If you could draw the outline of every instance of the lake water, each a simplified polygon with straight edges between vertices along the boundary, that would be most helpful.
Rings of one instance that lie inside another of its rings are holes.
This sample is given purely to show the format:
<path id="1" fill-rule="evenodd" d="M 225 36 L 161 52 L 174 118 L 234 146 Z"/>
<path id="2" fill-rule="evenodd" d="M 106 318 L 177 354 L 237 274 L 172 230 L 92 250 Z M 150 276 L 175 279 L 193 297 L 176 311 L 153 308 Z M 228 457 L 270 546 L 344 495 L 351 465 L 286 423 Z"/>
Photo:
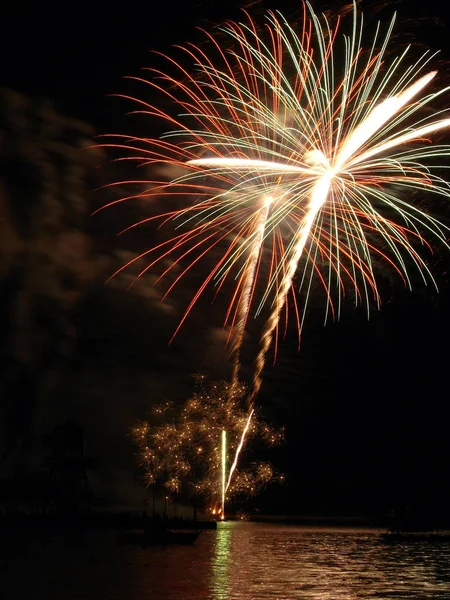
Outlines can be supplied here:
<path id="1" fill-rule="evenodd" d="M 76 535 L 42 538 L 24 543 L 19 536 L 1 541 L 0 578 L 0 597 L 4 600 L 294 600 L 356 600 L 370 598 L 383 599 L 450 600 L 450 543 L 385 544 L 378 539 L 378 532 L 350 530 L 316 530 L 297 527 L 249 523 L 224 523 L 215 531 L 204 531 L 193 546 L 150 547 L 146 549 L 118 544 L 116 532 L 93 532 Z"/>

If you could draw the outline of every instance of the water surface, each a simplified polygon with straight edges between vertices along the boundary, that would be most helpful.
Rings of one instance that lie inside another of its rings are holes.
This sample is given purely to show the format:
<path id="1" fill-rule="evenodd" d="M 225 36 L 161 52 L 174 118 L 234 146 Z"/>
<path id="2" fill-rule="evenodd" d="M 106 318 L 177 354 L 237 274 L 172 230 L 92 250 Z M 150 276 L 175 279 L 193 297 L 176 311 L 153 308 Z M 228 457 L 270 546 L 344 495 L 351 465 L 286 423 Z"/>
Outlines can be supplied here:
<path id="1" fill-rule="evenodd" d="M 370 598 L 385 599 L 450 600 L 450 543 L 385 544 L 379 540 L 378 532 L 350 530 L 315 530 L 297 527 L 250 523 L 224 523 L 215 531 L 203 531 L 194 546 L 151 547 L 146 549 L 119 544 L 114 531 L 88 532 L 75 534 L 38 536 L 31 540 L 18 534 L 6 544 L 2 541 L 0 577 L 5 600 L 262 600 L 266 599 L 289 600 L 356 600 Z"/>

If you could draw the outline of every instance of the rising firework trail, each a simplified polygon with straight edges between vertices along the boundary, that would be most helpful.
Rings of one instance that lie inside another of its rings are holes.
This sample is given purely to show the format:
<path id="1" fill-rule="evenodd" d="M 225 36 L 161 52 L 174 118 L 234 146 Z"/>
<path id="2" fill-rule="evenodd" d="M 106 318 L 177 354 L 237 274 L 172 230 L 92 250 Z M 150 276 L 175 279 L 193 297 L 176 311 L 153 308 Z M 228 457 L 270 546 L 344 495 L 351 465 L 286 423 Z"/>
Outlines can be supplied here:
<path id="1" fill-rule="evenodd" d="M 233 363 L 232 382 L 231 389 L 238 385 L 239 380 L 240 360 L 240 350 L 243 342 L 248 315 L 255 286 L 259 260 L 261 259 L 261 250 L 263 245 L 265 229 L 269 213 L 270 208 L 273 198 L 270 196 L 262 199 L 262 206 L 256 220 L 254 238 L 244 270 L 243 285 L 243 290 L 240 298 L 237 315 L 237 322 L 233 332 L 231 355 L 233 358 Z"/>
<path id="2" fill-rule="evenodd" d="M 415 202 L 417 198 L 450 197 L 450 186 L 441 173 L 449 166 L 450 146 L 431 142 L 430 137 L 450 126 L 448 110 L 439 109 L 439 99 L 450 89 L 437 87 L 437 73 L 429 67 L 434 55 L 428 52 L 409 60 L 413 50 L 409 47 L 393 57 L 391 39 L 395 15 L 383 36 L 380 24 L 368 46 L 363 46 L 363 18 L 354 7 L 349 33 L 341 20 L 318 16 L 306 2 L 301 27 L 294 27 L 279 13 L 268 12 L 264 28 L 257 25 L 247 13 L 243 23 L 229 22 L 219 32 L 204 32 L 211 46 L 207 49 L 190 45 L 180 49 L 183 59 L 168 58 L 168 71 L 153 70 L 154 80 L 137 79 L 175 104 L 178 115 L 133 97 L 139 111 L 165 121 L 169 132 L 159 139 L 118 136 L 111 145 L 128 153 L 117 160 L 132 160 L 139 166 L 156 167 L 167 176 L 149 180 L 146 176 L 127 182 L 133 189 L 125 199 L 160 200 L 178 197 L 180 204 L 171 210 L 150 214 L 142 223 L 155 221 L 172 228 L 169 238 L 124 265 L 120 270 L 143 259 L 149 261 L 137 272 L 137 277 L 159 267 L 157 282 L 172 274 L 165 297 L 194 270 L 201 274 L 201 263 L 206 264 L 202 282 L 189 303 L 174 336 L 209 285 L 215 285 L 217 292 L 230 291 L 224 326 L 232 327 L 233 382 L 237 382 L 241 347 L 249 316 L 268 312 L 260 342 L 249 400 L 249 415 L 261 386 L 266 357 L 277 335 L 283 311 L 287 320 L 294 314 L 299 332 L 315 278 L 323 285 L 326 295 L 326 317 L 339 317 L 345 290 L 352 291 L 357 305 L 381 304 L 375 273 L 378 262 L 391 267 L 411 290 L 411 270 L 418 272 L 424 282 L 436 285 L 419 246 L 430 248 L 428 237 L 447 246 L 448 229 Z M 297 273 L 304 310 L 297 309 L 294 284 Z M 265 270 L 260 268 L 262 255 L 268 258 Z M 291 292 L 294 303 L 293 311 L 287 298 Z M 263 207 L 266 198 L 272 198 L 270 206 Z"/>
<path id="3" fill-rule="evenodd" d="M 227 435 L 226 430 L 222 430 L 221 439 L 221 448 L 222 452 L 221 461 L 221 517 L 223 521 L 225 518 L 225 511 L 226 489 L 226 484 L 227 482 L 226 477 L 227 455 Z"/>
<path id="4" fill-rule="evenodd" d="M 254 414 L 254 410 L 255 409 L 251 408 L 246 421 L 245 426 L 242 431 L 242 434 L 238 446 L 236 450 L 235 457 L 231 466 L 227 482 L 226 489 L 230 486 L 234 472 L 237 466 L 240 454 L 243 448 L 252 420 Z"/>

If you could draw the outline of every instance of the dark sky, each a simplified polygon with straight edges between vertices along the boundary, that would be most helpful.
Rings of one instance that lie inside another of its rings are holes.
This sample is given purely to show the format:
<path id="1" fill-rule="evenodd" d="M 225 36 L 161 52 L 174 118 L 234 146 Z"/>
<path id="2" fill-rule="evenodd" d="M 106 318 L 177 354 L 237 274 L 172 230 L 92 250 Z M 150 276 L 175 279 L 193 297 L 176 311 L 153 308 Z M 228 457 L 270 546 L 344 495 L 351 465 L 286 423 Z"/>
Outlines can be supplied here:
<path id="1" fill-rule="evenodd" d="M 277 366 L 268 372 L 263 397 L 268 413 L 279 423 L 288 423 L 288 446 L 279 452 L 278 459 L 289 475 L 292 510 L 297 506 L 310 509 L 321 506 L 330 511 L 326 498 L 332 496 L 334 505 L 342 509 L 348 499 L 363 495 L 366 504 L 382 499 L 394 490 L 409 493 L 417 488 L 425 496 L 429 490 L 435 500 L 442 493 L 449 457 L 449 428 L 447 422 L 448 382 L 448 354 L 450 293 L 448 278 L 449 257 L 439 248 L 433 271 L 441 287 L 440 296 L 429 289 L 406 293 L 398 283 L 387 291 L 383 311 L 367 322 L 360 311 L 346 306 L 341 323 L 324 328 L 320 311 L 312 310 L 304 332 L 302 353 L 297 356 L 293 339 L 282 345 Z M 171 44 L 196 38 L 195 26 L 238 15 L 240 2 L 218 0 L 174 3 L 170 1 L 105 4 L 103 10 L 96 6 L 39 4 L 30 9 L 3 15 L 0 27 L 1 61 L 0 84 L 26 94 L 51 97 L 60 111 L 90 121 L 99 132 L 116 130 L 123 108 L 119 101 L 107 95 L 126 91 L 125 75 L 134 75 L 151 61 L 150 49 L 168 51 Z M 443 2 L 432 0 L 420 4 L 405 2 L 396 5 L 400 13 L 421 36 L 421 41 L 443 49 L 443 58 L 449 57 L 450 20 Z M 267 1 L 254 4 L 294 10 L 298 2 Z M 306 508 L 301 504 L 306 485 L 308 489 Z M 271 502 L 277 506 L 276 494 L 270 493 Z M 363 11 L 374 5 L 362 2 Z M 390 13 L 395 3 L 388 3 Z"/>
<path id="2" fill-rule="evenodd" d="M 116 119 L 117 104 L 104 96 L 123 90 L 122 76 L 135 74 L 150 62 L 149 50 L 167 51 L 171 44 L 182 43 L 195 39 L 195 27 L 219 22 L 228 18 L 239 18 L 241 6 L 248 6 L 253 12 L 267 8 L 282 10 L 285 15 L 296 14 L 301 0 L 194 0 L 189 2 L 151 2 L 134 5 L 128 10 L 119 4 L 103 9 L 96 4 L 73 3 L 69 9 L 56 9 L 50 4 L 43 3 L 23 11 L 19 8 L 6 8 L 0 25 L 1 37 L 1 83 L 23 92 L 53 96 L 61 108 L 76 116 L 87 118 L 100 127 L 111 127 Z M 389 17 L 396 9 L 403 19 L 410 22 L 412 30 L 420 30 L 420 41 L 445 50 L 448 40 L 449 10 L 445 3 L 434 0 L 424 3 L 406 1 L 400 2 L 360 2 L 367 18 L 373 11 L 383 17 Z M 313 5 L 333 11 L 338 4 L 321 0 Z"/>

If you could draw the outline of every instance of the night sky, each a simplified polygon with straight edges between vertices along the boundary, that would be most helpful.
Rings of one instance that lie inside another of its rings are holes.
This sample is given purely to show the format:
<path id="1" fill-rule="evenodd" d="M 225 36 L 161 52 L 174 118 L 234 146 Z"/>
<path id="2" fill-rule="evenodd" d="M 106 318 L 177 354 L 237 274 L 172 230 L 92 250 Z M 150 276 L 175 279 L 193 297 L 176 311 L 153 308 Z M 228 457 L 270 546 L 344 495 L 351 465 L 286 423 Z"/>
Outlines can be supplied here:
<path id="1" fill-rule="evenodd" d="M 345 513 L 380 510 L 397 499 L 419 499 L 444 508 L 450 497 L 445 495 L 450 455 L 449 427 L 447 419 L 450 286 L 448 273 L 450 254 L 443 248 L 436 248 L 429 262 L 440 288 L 439 294 L 418 284 L 411 294 L 390 273 L 381 273 L 384 302 L 381 313 L 373 312 L 369 323 L 363 310 L 345 302 L 341 322 L 323 325 L 324 299 L 314 297 L 303 332 L 301 353 L 297 353 L 295 331 L 291 331 L 281 346 L 276 367 L 268 366 L 260 401 L 268 418 L 276 425 L 287 425 L 287 444 L 269 457 L 287 476 L 286 486 L 270 490 L 249 505 L 266 512 Z M 122 78 L 152 64 L 151 49 L 170 53 L 170 45 L 198 39 L 195 26 L 237 17 L 243 2 L 215 0 L 179 3 L 107 4 L 104 9 L 76 4 L 56 8 L 40 4 L 28 11 L 3 16 L 0 26 L 1 64 L 0 85 L 30 96 L 49 97 L 61 113 L 90 122 L 97 132 L 126 132 L 125 104 L 109 94 L 127 93 L 131 84 Z M 190 373 L 205 368 L 217 379 L 227 374 L 220 328 L 220 313 L 196 311 L 171 347 L 166 346 L 176 318 L 170 313 L 150 311 L 149 323 L 132 317 L 134 299 L 127 298 L 126 313 L 112 307 L 101 312 L 94 306 L 90 321 L 85 318 L 80 326 L 80 343 L 85 361 L 92 361 L 92 368 L 107 369 L 111 345 L 90 334 L 90 326 L 103 331 L 104 340 L 113 329 L 121 360 L 127 369 L 133 364 L 133 404 L 125 407 L 117 397 L 112 405 L 107 401 L 108 390 L 97 392 L 97 400 L 82 407 L 84 425 L 92 423 L 90 436 L 106 436 L 101 425 L 105 417 L 111 432 L 108 443 L 116 444 L 131 456 L 132 451 L 120 424 L 144 417 L 146 404 L 174 394 L 176 400 L 188 389 Z M 389 16 L 395 6 L 411 30 L 411 39 L 442 49 L 442 86 L 449 72 L 450 16 L 441 2 L 436 1 L 391 3 L 378 13 Z M 300 2 L 283 1 L 249 2 L 246 6 L 278 8 L 292 14 Z M 143 397 L 138 380 L 147 367 L 154 376 Z M 142 327 L 148 333 L 146 345 L 132 346 L 133 333 Z M 176 312 L 190 291 L 184 290 L 173 300 Z M 92 228 L 98 232 L 104 228 L 103 216 L 94 216 Z M 103 237 L 102 244 L 117 244 L 112 231 Z M 124 381 L 122 403 L 127 404 L 127 385 Z M 369 12 L 374 3 L 361 3 L 362 10 Z M 65 398 L 61 398 L 60 414 L 64 414 Z M 445 208 L 443 216 L 448 221 L 450 211 Z M 108 478 L 117 477 L 111 469 Z"/>

